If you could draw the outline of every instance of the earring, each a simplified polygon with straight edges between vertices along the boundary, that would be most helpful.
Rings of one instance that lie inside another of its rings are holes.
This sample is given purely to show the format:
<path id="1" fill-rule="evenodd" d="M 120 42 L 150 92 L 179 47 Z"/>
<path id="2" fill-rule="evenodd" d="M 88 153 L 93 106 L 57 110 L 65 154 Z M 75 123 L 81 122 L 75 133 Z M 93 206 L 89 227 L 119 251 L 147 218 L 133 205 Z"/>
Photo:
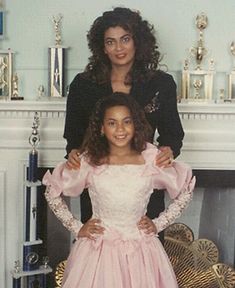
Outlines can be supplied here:
<path id="1" fill-rule="evenodd" d="M 103 137 L 104 137 L 104 133 L 105 132 L 101 131 L 100 136 Z"/>

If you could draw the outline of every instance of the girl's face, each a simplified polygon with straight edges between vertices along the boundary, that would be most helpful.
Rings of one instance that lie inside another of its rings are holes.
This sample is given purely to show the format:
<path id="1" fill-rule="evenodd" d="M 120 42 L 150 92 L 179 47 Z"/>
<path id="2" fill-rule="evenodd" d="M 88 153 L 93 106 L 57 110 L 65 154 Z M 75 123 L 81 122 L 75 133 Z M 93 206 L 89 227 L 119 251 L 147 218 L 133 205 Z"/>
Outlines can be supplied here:
<path id="1" fill-rule="evenodd" d="M 104 49 L 105 55 L 106 53 L 108 57 L 111 62 L 112 66 L 130 66 L 129 68 L 131 67 L 134 61 L 135 55 L 135 51 L 136 51 L 133 38 L 132 37 L 131 33 L 118 26 L 114 27 L 111 27 L 105 31 L 104 38 Z"/>
<path id="2" fill-rule="evenodd" d="M 101 130 L 101 131 L 106 137 L 108 141 L 110 146 L 110 150 L 113 148 L 130 148 L 132 139 L 133 139 L 135 133 L 134 124 L 129 109 L 125 106 L 113 106 L 115 107 L 108 108 L 105 112 L 103 123 Z"/>

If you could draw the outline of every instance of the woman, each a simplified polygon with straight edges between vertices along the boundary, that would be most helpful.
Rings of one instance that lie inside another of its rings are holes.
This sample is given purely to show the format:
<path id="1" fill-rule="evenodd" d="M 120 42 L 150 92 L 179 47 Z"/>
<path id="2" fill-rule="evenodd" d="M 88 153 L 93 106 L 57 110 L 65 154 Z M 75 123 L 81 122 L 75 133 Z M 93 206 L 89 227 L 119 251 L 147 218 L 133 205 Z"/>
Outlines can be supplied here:
<path id="1" fill-rule="evenodd" d="M 97 101 L 105 95 L 110 95 L 114 92 L 122 92 L 131 94 L 144 110 L 148 121 L 152 127 L 154 132 L 157 129 L 159 135 L 156 139 L 159 145 L 161 152 L 156 158 L 156 164 L 160 167 L 167 167 L 171 165 L 172 159 L 179 155 L 184 133 L 181 124 L 177 109 L 176 94 L 176 86 L 172 76 L 158 69 L 160 54 L 157 48 L 153 28 L 146 20 L 143 20 L 140 14 L 127 8 L 118 7 L 106 12 L 95 20 L 87 36 L 88 40 L 88 45 L 92 54 L 88 64 L 84 72 L 77 75 L 71 83 L 67 103 L 67 108 L 64 137 L 67 141 L 67 148 L 68 158 L 67 167 L 74 170 L 80 166 L 79 153 L 79 148 L 83 141 L 84 135 L 88 125 L 90 115 Z M 151 218 L 157 217 L 159 213 L 164 210 L 164 193 L 152 193 L 148 208 L 147 215 Z M 87 193 L 83 193 L 81 200 L 81 211 L 82 221 L 84 222 L 91 217 L 91 207 Z"/>

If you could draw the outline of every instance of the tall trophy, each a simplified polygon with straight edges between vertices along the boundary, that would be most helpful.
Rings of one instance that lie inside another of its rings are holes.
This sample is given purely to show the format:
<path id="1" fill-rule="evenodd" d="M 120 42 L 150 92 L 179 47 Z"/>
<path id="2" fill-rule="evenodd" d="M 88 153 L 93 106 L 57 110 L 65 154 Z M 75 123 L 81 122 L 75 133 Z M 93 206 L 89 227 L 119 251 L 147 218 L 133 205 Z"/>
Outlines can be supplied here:
<path id="1" fill-rule="evenodd" d="M 40 257 L 40 247 L 43 242 L 38 236 L 38 223 L 37 219 L 39 206 L 38 205 L 38 187 L 41 186 L 41 181 L 39 181 L 37 176 L 38 168 L 38 154 L 37 147 L 40 141 L 40 138 L 38 130 L 39 124 L 39 118 L 36 111 L 34 118 L 31 134 L 29 138 L 29 142 L 32 148 L 29 154 L 29 162 L 27 170 L 27 175 L 25 183 L 24 206 L 24 235 L 22 268 L 19 260 L 15 262 L 14 270 L 12 271 L 13 281 L 13 288 L 28 287 L 26 288 L 37 287 L 46 288 L 46 274 L 50 273 L 52 270 L 48 264 L 48 256 L 45 264 L 46 257 Z"/>
<path id="2" fill-rule="evenodd" d="M 213 85 L 213 76 L 215 72 L 215 64 L 213 59 L 208 60 L 208 67 L 207 69 L 203 67 L 203 61 L 207 55 L 208 51 L 204 44 L 204 36 L 203 32 L 206 28 L 208 24 L 208 20 L 207 16 L 203 13 L 196 16 L 196 26 L 199 32 L 199 38 L 196 45 L 191 48 L 189 53 L 189 57 L 184 61 L 184 65 L 182 73 L 182 79 L 181 100 L 192 101 L 212 101 Z M 192 67 L 190 70 L 190 63 Z"/>
<path id="3" fill-rule="evenodd" d="M 67 47 L 62 46 L 61 28 L 62 16 L 60 13 L 58 16 L 53 16 L 53 20 L 55 35 L 55 46 L 51 47 L 50 46 L 48 51 L 49 59 L 49 65 L 48 86 L 49 96 L 54 97 L 64 97 L 66 93 L 65 88 L 65 54 Z"/>
<path id="4" fill-rule="evenodd" d="M 233 67 L 232 70 L 228 76 L 228 99 L 226 100 L 230 101 L 234 101 L 235 99 L 235 58 L 233 57 Z M 233 56 L 235 56 L 235 42 L 232 42 L 230 46 L 230 50 L 232 55 Z"/>

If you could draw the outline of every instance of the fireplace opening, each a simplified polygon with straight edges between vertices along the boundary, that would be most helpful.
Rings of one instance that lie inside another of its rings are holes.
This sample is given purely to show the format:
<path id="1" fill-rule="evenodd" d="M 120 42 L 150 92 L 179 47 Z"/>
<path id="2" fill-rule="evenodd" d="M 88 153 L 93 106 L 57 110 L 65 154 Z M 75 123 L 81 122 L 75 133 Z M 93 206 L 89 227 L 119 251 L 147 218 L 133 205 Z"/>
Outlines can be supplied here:
<path id="1" fill-rule="evenodd" d="M 220 261 L 233 267 L 235 267 L 235 215 L 234 211 L 235 203 L 235 171 L 231 170 L 193 170 L 197 180 L 193 199 L 181 217 L 175 222 L 182 222 L 189 226 L 193 231 L 195 235 L 195 238 L 202 238 L 209 239 L 215 243 L 219 250 Z"/>

